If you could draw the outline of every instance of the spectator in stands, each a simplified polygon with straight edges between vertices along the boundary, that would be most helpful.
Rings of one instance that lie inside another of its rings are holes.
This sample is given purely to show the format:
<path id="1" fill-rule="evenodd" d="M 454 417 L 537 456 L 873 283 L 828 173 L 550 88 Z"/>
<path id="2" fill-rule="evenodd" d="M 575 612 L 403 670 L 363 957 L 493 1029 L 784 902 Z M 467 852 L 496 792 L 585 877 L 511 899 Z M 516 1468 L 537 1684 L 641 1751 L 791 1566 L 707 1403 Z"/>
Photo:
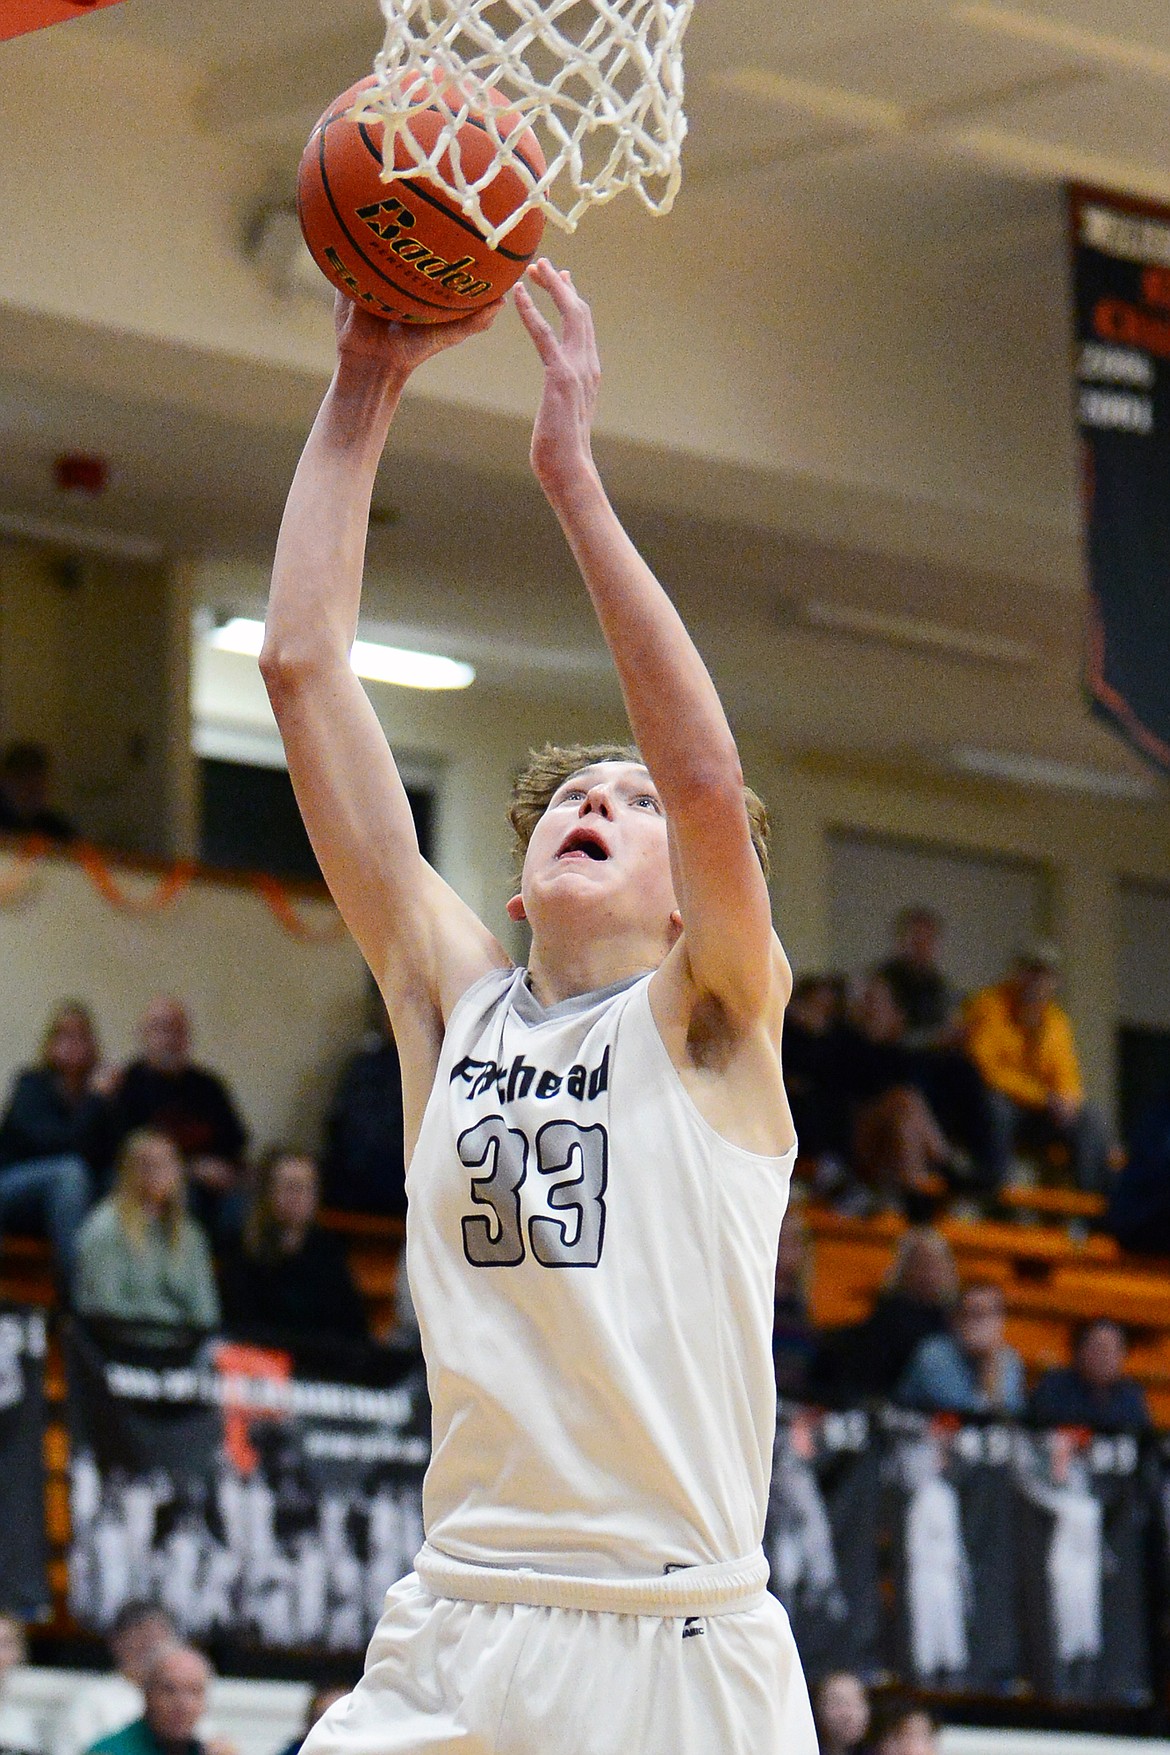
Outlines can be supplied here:
<path id="1" fill-rule="evenodd" d="M 970 1181 L 981 1193 L 992 1186 L 994 1139 L 988 1090 L 977 1068 L 964 1050 L 959 1000 L 938 961 L 944 928 L 942 918 L 931 909 L 917 904 L 903 910 L 894 921 L 894 955 L 876 971 L 889 985 L 905 1023 L 901 1044 L 915 1054 L 914 1079 L 944 1134 L 955 1149 L 949 1174 L 953 1180 Z"/>
<path id="2" fill-rule="evenodd" d="M 247 1135 L 231 1095 L 221 1077 L 191 1061 L 191 1025 L 186 1007 L 176 997 L 158 996 L 149 1003 L 139 1025 L 142 1055 L 122 1072 L 115 1094 L 116 1135 L 120 1139 L 136 1129 L 148 1127 L 169 1135 L 182 1155 L 190 1181 L 192 1211 L 218 1241 L 236 1231 L 243 1216 L 242 1167 Z"/>
<path id="3" fill-rule="evenodd" d="M 162 1646 L 174 1643 L 178 1632 L 168 1611 L 146 1600 L 126 1601 L 115 1617 L 108 1634 L 108 1648 L 114 1671 L 83 1685 L 72 1692 L 67 1706 L 54 1725 L 49 1755 L 82 1755 L 92 1746 L 140 1718 L 145 1706 L 142 1683 L 155 1653 Z"/>
<path id="4" fill-rule="evenodd" d="M 23 1622 L 10 1613 L 0 1611 L 0 1755 L 37 1755 L 41 1747 L 41 1740 L 33 1714 L 13 1700 L 6 1685 L 11 1672 L 27 1662 L 27 1646 Z"/>
<path id="5" fill-rule="evenodd" d="M 93 1020 L 87 1008 L 76 1001 L 58 1005 L 45 1032 L 38 1064 L 17 1072 L 0 1126 L 0 1226 L 30 1224 L 50 1235 L 66 1288 L 72 1280 L 76 1238 L 92 1199 L 92 1171 L 103 1169 L 109 1157 L 110 1113 Z"/>
<path id="6" fill-rule="evenodd" d="M 323 1170 L 327 1204 L 340 1210 L 404 1218 L 407 1211 L 403 1138 L 402 1087 L 397 1049 L 390 1020 L 379 991 L 371 987 L 372 1030 L 345 1067 L 327 1115 Z"/>
<path id="7" fill-rule="evenodd" d="M 962 1288 L 949 1332 L 929 1337 L 920 1343 L 895 1389 L 896 1400 L 932 1412 L 1015 1415 L 1023 1413 L 1026 1401 L 1024 1370 L 1020 1356 L 1004 1341 L 1004 1301 L 1001 1287 L 991 1282 L 973 1282 Z"/>
<path id="8" fill-rule="evenodd" d="M 938 1724 L 924 1708 L 895 1700 L 887 1700 L 879 1703 L 873 1714 L 871 1745 L 875 1755 L 938 1755 Z"/>
<path id="9" fill-rule="evenodd" d="M 277 1148 L 266 1155 L 259 1168 L 256 1189 L 239 1245 L 224 1257 L 222 1277 L 224 1315 L 229 1327 L 275 1329 L 288 1334 L 331 1335 L 359 1340 L 367 1338 L 365 1311 L 339 1240 L 316 1225 L 320 1189 L 316 1164 L 306 1155 Z"/>
<path id="10" fill-rule="evenodd" d="M 77 834 L 73 824 L 51 806 L 52 766 L 50 755 L 45 746 L 34 742 L 18 742 L 9 745 L 0 757 L 0 832 L 42 835 L 55 840 L 70 840 Z"/>
<path id="11" fill-rule="evenodd" d="M 1076 1338 L 1072 1366 L 1046 1370 L 1032 1395 L 1030 1411 L 1035 1419 L 1052 1425 L 1089 1427 L 1098 1430 L 1147 1430 L 1152 1423 L 1141 1386 L 1124 1375 L 1126 1339 L 1118 1323 L 1100 1317 L 1082 1325 Z"/>
<path id="12" fill-rule="evenodd" d="M 781 1396 L 800 1397 L 806 1389 L 810 1364 L 817 1350 L 818 1342 L 809 1314 L 813 1267 L 811 1246 L 807 1226 L 799 1209 L 789 1206 L 780 1231 L 775 1278 L 773 1352 L 777 1391 Z"/>
<path id="13" fill-rule="evenodd" d="M 831 1672 L 822 1677 L 813 1689 L 812 1702 L 820 1755 L 852 1755 L 864 1749 L 871 1716 L 869 1698 L 861 1679 L 849 1670 Z"/>
<path id="14" fill-rule="evenodd" d="M 927 1226 L 908 1229 L 899 1242 L 895 1258 L 870 1316 L 862 1322 L 825 1334 L 811 1371 L 817 1391 L 837 1403 L 891 1396 L 922 1341 L 947 1332 L 959 1293 L 958 1273 L 949 1244 L 941 1234 Z"/>
<path id="15" fill-rule="evenodd" d="M 1170 1255 L 1170 1092 L 1143 1113 L 1134 1131 L 1124 1167 L 1116 1178 L 1110 1195 L 1106 1225 L 1123 1247 L 1141 1254 Z"/>
<path id="16" fill-rule="evenodd" d="M 943 926 L 942 918 L 929 907 L 914 905 L 901 910 L 894 922 L 894 954 L 876 971 L 885 979 L 905 1020 L 905 1041 L 909 1047 L 933 1047 L 956 1041 L 958 1000 L 939 963 Z"/>
<path id="17" fill-rule="evenodd" d="M 850 1116 L 837 1087 L 838 1030 L 843 1014 L 843 995 L 841 979 L 830 975 L 810 974 L 797 978 L 785 1015 L 783 1044 L 784 1078 L 797 1135 L 802 1171 L 810 1174 L 814 1189 L 830 1196 L 845 1180 L 850 1147 Z"/>
<path id="18" fill-rule="evenodd" d="M 316 1686 L 308 1702 L 302 1730 L 280 1751 L 280 1755 L 298 1755 L 306 1737 L 328 1709 L 352 1690 L 348 1686 L 331 1683 Z"/>
<path id="19" fill-rule="evenodd" d="M 992 1183 L 998 1189 L 1008 1177 L 1016 1148 L 1041 1152 L 1057 1144 L 1069 1154 L 1072 1181 L 1082 1190 L 1105 1192 L 1109 1181 L 1106 1128 L 1098 1110 L 1085 1101 L 1070 1019 L 1056 1000 L 1059 959 L 1054 946 L 1042 940 L 1020 949 L 1007 979 L 974 995 L 967 1005 L 965 1019 L 967 1049 L 989 1088 L 992 1125 Z"/>
<path id="20" fill-rule="evenodd" d="M 212 1671 L 208 1660 L 194 1647 L 175 1641 L 156 1647 L 147 1664 L 143 1682 L 144 1708 L 141 1718 L 92 1745 L 91 1755 L 227 1755 L 228 1745 L 205 1741 L 197 1734 L 205 1712 Z"/>
<path id="21" fill-rule="evenodd" d="M 209 1329 L 219 1325 L 219 1305 L 208 1242 L 200 1225 L 186 1213 L 186 1187 L 183 1162 L 168 1135 L 144 1127 L 130 1134 L 122 1144 L 116 1166 L 114 1190 L 90 1215 L 79 1233 L 74 1301 L 81 1314 L 165 1326 L 181 1325 Z"/>
<path id="22" fill-rule="evenodd" d="M 949 1173 L 955 1158 L 954 1148 L 945 1136 L 922 1091 L 919 1067 L 914 1053 L 905 1044 L 905 1020 L 887 980 L 876 972 L 867 977 L 838 1037 L 836 1084 L 840 1099 L 846 1102 L 852 1115 L 852 1161 L 860 1179 L 881 1206 L 897 1206 L 903 1202 L 935 1198 L 941 1189 L 939 1176 Z"/>

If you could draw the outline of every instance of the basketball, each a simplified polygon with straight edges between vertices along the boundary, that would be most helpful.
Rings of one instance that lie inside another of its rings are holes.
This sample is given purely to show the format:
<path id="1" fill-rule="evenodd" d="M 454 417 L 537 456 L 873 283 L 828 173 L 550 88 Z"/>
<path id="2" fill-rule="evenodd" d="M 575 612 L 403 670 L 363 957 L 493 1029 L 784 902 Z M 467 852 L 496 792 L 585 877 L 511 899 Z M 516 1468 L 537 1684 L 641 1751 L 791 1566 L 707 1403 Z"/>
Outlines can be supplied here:
<path id="1" fill-rule="evenodd" d="M 350 121 L 346 113 L 375 80 L 372 74 L 343 92 L 318 120 L 302 155 L 297 184 L 298 215 L 305 241 L 318 267 L 333 285 L 377 317 L 409 323 L 442 323 L 464 317 L 499 298 L 519 278 L 538 248 L 545 221 L 540 211 L 529 211 L 494 249 L 462 211 L 446 175 L 450 174 L 450 156 L 444 152 L 436 170 L 388 183 L 381 181 L 383 123 Z M 478 192 L 483 211 L 495 226 L 516 210 L 528 191 L 520 172 L 507 164 Z M 491 133 L 473 112 L 458 132 L 462 171 L 468 183 L 477 180 L 490 166 L 494 150 Z M 444 119 L 437 105 L 412 114 L 407 127 L 424 152 L 432 150 Z M 513 148 L 534 177 L 544 174 L 545 159 L 535 135 L 526 128 Z M 524 125 L 519 113 L 503 111 L 498 117 L 499 133 L 508 138 Z M 399 138 L 395 143 L 395 169 L 414 163 L 409 147 Z"/>

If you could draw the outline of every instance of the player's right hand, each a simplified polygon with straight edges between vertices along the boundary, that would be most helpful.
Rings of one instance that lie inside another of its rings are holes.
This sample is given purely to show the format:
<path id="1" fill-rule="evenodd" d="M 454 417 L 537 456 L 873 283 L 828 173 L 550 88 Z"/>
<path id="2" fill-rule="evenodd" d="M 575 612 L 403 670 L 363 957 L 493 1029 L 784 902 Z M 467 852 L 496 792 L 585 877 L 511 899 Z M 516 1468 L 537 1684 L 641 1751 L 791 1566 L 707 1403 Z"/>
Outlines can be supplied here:
<path id="1" fill-rule="evenodd" d="M 374 317 L 349 297 L 338 291 L 334 305 L 335 338 L 339 359 L 362 364 L 369 368 L 381 368 L 393 376 L 405 378 L 434 355 L 490 328 L 502 305 L 502 301 L 495 301 L 467 317 L 448 323 L 426 324 L 405 324 Z"/>

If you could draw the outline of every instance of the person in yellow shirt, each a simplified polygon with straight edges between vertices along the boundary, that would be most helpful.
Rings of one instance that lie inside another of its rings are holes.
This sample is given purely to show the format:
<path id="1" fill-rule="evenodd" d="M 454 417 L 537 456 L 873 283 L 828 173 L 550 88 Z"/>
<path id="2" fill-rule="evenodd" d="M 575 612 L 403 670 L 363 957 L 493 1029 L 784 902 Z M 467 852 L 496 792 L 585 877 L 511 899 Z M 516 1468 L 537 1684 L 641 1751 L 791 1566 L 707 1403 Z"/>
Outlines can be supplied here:
<path id="1" fill-rule="evenodd" d="M 1059 964 L 1056 948 L 1042 940 L 1019 950 L 1006 980 L 973 994 L 964 1012 L 966 1050 L 988 1086 L 993 1142 L 992 1182 L 997 1189 L 1006 1180 L 1016 1150 L 1042 1150 L 1053 1142 L 1065 1145 L 1069 1155 L 1071 1179 L 1081 1189 L 1104 1193 L 1109 1180 L 1106 1129 L 1100 1112 L 1085 1100 L 1070 1018 L 1056 1000 Z"/>

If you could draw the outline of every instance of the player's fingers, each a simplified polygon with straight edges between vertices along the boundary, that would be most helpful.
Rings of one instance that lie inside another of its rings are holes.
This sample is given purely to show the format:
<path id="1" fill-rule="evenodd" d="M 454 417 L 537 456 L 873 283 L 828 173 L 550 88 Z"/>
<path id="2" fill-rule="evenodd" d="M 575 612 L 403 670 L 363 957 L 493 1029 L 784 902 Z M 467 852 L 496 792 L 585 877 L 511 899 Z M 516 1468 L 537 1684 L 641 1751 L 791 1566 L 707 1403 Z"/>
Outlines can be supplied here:
<path id="1" fill-rule="evenodd" d="M 514 302 L 521 320 L 530 336 L 543 363 L 550 364 L 557 351 L 557 339 L 551 326 L 542 315 L 525 287 L 517 285 L 514 291 Z"/>

